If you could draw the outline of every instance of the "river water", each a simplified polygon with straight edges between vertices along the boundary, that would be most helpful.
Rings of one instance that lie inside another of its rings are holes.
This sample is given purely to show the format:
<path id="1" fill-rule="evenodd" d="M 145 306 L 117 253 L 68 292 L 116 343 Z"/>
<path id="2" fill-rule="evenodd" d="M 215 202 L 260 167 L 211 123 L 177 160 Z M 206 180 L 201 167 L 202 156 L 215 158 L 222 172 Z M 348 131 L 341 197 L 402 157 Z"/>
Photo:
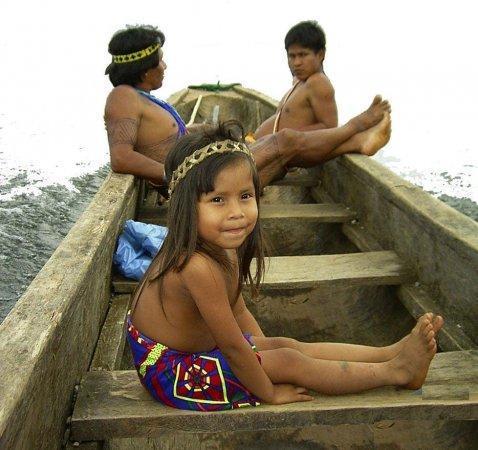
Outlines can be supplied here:
<path id="1" fill-rule="evenodd" d="M 131 12 L 130 4 L 122 1 L 97 3 L 93 12 L 83 6 L 50 1 L 27 4 L 18 1 L 0 16 L 0 53 L 4 70 L 0 71 L 0 321 L 5 316 L 85 208 L 108 172 L 108 151 L 102 120 L 103 104 L 110 87 L 103 73 L 109 59 L 105 49 L 112 32 L 128 23 L 154 23 L 166 33 L 165 58 L 168 65 L 164 86 L 157 94 L 164 98 L 187 85 L 205 82 L 238 82 L 279 99 L 291 84 L 281 41 L 288 28 L 300 20 L 317 19 L 326 29 L 328 42 L 325 68 L 335 87 L 341 122 L 365 108 L 377 91 L 391 100 L 393 108 L 393 135 L 391 143 L 375 157 L 400 175 L 423 188 L 478 221 L 476 177 L 478 172 L 476 125 L 478 117 L 478 65 L 472 57 L 478 34 L 473 22 L 472 2 L 463 2 L 451 9 L 448 2 L 414 2 L 413 13 L 400 1 L 384 3 L 374 1 L 334 2 L 296 1 L 293 10 L 276 5 L 273 20 L 268 20 L 271 4 L 244 0 L 238 8 L 237 2 L 216 0 L 202 3 L 185 0 L 180 5 L 190 13 L 179 16 L 172 6 L 159 7 L 158 2 L 143 1 L 143 9 Z M 22 14 L 27 6 L 30 14 Z"/>

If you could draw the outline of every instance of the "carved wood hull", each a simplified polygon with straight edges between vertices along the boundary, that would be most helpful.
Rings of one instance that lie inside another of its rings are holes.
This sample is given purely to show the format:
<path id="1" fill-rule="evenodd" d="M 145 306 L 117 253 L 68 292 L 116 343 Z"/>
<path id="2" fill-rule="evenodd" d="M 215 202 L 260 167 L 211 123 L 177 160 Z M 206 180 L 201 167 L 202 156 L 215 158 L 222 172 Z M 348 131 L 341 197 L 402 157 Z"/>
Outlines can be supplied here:
<path id="1" fill-rule="evenodd" d="M 407 183 L 376 162 L 359 156 L 347 156 L 307 171 L 310 181 L 298 182 L 291 173 L 279 184 L 266 188 L 262 202 L 271 206 L 263 224 L 272 244 L 272 257 L 308 256 L 301 268 L 277 265 L 266 284 L 259 299 L 248 303 L 267 334 L 292 336 L 307 341 L 322 340 L 384 345 L 400 338 L 409 330 L 416 316 L 429 309 L 442 313 L 449 324 L 442 337 L 441 349 L 460 351 L 477 349 L 477 285 L 478 261 L 477 228 L 475 223 Z M 66 422 L 72 408 L 75 385 L 92 370 L 124 370 L 130 368 L 128 350 L 124 347 L 121 318 L 127 307 L 127 297 L 109 306 L 111 294 L 130 293 L 133 283 L 115 279 L 111 288 L 111 260 L 116 238 L 126 219 L 141 216 L 141 205 L 136 203 L 140 186 L 129 176 L 111 175 L 87 209 L 0 327 L 0 448 L 59 448 L 70 432 Z M 192 432 L 165 429 L 131 437 L 120 435 L 103 439 L 105 448 L 298 448 L 302 447 L 467 448 L 477 440 L 477 379 L 475 367 L 466 378 L 476 389 L 467 388 L 468 397 L 453 393 L 453 375 L 439 382 L 447 389 L 440 406 L 451 398 L 459 414 L 450 413 L 427 419 L 426 410 L 408 421 L 406 408 L 394 419 L 382 420 L 379 412 L 370 423 L 356 423 L 351 415 L 342 423 L 332 411 L 326 417 L 332 422 L 307 422 L 309 414 L 298 415 L 284 406 L 277 412 L 285 415 L 281 426 L 267 427 L 264 421 L 260 430 Z M 251 131 L 273 112 L 277 103 L 258 93 L 237 86 L 232 93 L 212 94 L 194 90 L 184 90 L 169 99 L 186 118 L 193 110 L 199 95 L 203 95 L 196 122 L 209 118 L 215 105 L 219 105 L 219 120 L 238 117 Z M 314 202 L 341 205 L 310 212 L 306 205 Z M 84 434 L 74 417 L 71 438 Z M 313 259 L 317 255 L 338 255 L 335 260 Z M 101 443 L 90 443 L 82 448 L 101 448 Z M 226 417 L 230 429 L 234 429 L 235 419 Z M 353 407 L 344 400 L 340 411 Z M 305 208 L 291 212 L 297 204 L 304 204 Z M 388 391 L 384 391 L 383 403 L 386 407 Z M 381 250 L 393 251 L 395 256 Z"/>

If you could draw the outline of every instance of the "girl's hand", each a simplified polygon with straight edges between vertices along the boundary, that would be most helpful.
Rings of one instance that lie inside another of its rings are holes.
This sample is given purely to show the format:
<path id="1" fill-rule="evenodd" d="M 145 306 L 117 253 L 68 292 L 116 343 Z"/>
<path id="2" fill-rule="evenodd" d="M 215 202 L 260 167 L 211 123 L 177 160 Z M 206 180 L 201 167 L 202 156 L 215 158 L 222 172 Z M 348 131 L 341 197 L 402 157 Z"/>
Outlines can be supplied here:
<path id="1" fill-rule="evenodd" d="M 297 402 L 305 401 L 309 401 L 313 400 L 313 397 L 305 393 L 307 391 L 305 388 L 296 386 L 289 384 L 274 384 L 274 393 L 272 401 L 270 403 L 275 405 Z"/>

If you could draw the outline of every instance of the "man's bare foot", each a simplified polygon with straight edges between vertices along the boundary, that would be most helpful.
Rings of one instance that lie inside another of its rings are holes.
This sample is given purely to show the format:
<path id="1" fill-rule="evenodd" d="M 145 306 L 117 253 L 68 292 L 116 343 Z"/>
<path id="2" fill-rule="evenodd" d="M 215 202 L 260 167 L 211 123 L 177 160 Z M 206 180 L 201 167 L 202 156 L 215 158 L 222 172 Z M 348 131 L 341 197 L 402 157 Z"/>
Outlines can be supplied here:
<path id="1" fill-rule="evenodd" d="M 433 317 L 433 313 L 427 313 L 420 317 L 412 331 L 405 340 L 401 351 L 390 363 L 397 377 L 397 384 L 403 386 L 408 389 L 419 389 L 423 384 L 426 378 L 431 361 L 436 353 L 436 342 L 434 338 L 435 334 L 432 323 Z"/>
<path id="2" fill-rule="evenodd" d="M 382 100 L 382 96 L 378 95 L 374 97 L 374 98 L 369 108 L 362 113 L 350 120 L 357 128 L 359 133 L 365 131 L 379 123 L 382 119 L 385 113 L 391 113 L 391 106 L 387 100 Z"/>
<path id="3" fill-rule="evenodd" d="M 358 147 L 360 153 L 368 156 L 372 156 L 380 149 L 386 145 L 390 139 L 391 133 L 391 120 L 390 115 L 387 111 L 381 120 L 378 124 L 367 130 L 356 135 L 355 137 Z"/>

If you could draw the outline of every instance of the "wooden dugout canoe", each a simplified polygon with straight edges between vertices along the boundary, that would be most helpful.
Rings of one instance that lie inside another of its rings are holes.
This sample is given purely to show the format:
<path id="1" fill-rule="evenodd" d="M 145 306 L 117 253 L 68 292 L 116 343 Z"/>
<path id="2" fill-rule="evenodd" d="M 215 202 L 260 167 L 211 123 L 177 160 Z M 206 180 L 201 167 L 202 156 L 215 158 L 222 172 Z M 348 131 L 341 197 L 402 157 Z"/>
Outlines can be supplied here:
<path id="1" fill-rule="evenodd" d="M 440 339 L 441 352 L 435 359 L 422 391 L 379 389 L 358 395 L 335 397 L 318 396 L 314 402 L 280 406 L 266 406 L 222 413 L 193 413 L 166 408 L 152 401 L 142 389 L 130 365 L 124 343 L 123 324 L 134 283 L 111 275 L 111 256 L 124 220 L 131 218 L 158 223 L 164 220 L 164 208 L 157 207 L 151 194 L 145 199 L 139 183 L 130 176 L 110 174 L 89 206 L 0 327 L 0 448 L 58 448 L 69 439 L 82 442 L 80 448 L 264 448 L 291 448 L 304 446 L 337 447 L 468 448 L 476 441 L 478 413 L 477 296 L 478 248 L 476 223 L 408 183 L 371 159 L 350 154 L 318 168 L 293 174 L 266 190 L 262 216 L 273 251 L 260 300 L 249 304 L 267 334 L 291 336 L 305 340 L 343 341 L 379 345 L 391 343 L 409 330 L 414 318 L 429 309 L 445 315 L 447 322 Z M 197 122 L 209 116 L 219 104 L 219 120 L 236 116 L 250 129 L 273 113 L 276 103 L 261 94 L 238 86 L 231 91 L 218 94 L 191 89 L 182 91 L 169 99 L 186 118 L 192 113 L 200 95 L 204 96 L 195 115 Z M 74 387 L 82 380 L 77 400 Z"/>

